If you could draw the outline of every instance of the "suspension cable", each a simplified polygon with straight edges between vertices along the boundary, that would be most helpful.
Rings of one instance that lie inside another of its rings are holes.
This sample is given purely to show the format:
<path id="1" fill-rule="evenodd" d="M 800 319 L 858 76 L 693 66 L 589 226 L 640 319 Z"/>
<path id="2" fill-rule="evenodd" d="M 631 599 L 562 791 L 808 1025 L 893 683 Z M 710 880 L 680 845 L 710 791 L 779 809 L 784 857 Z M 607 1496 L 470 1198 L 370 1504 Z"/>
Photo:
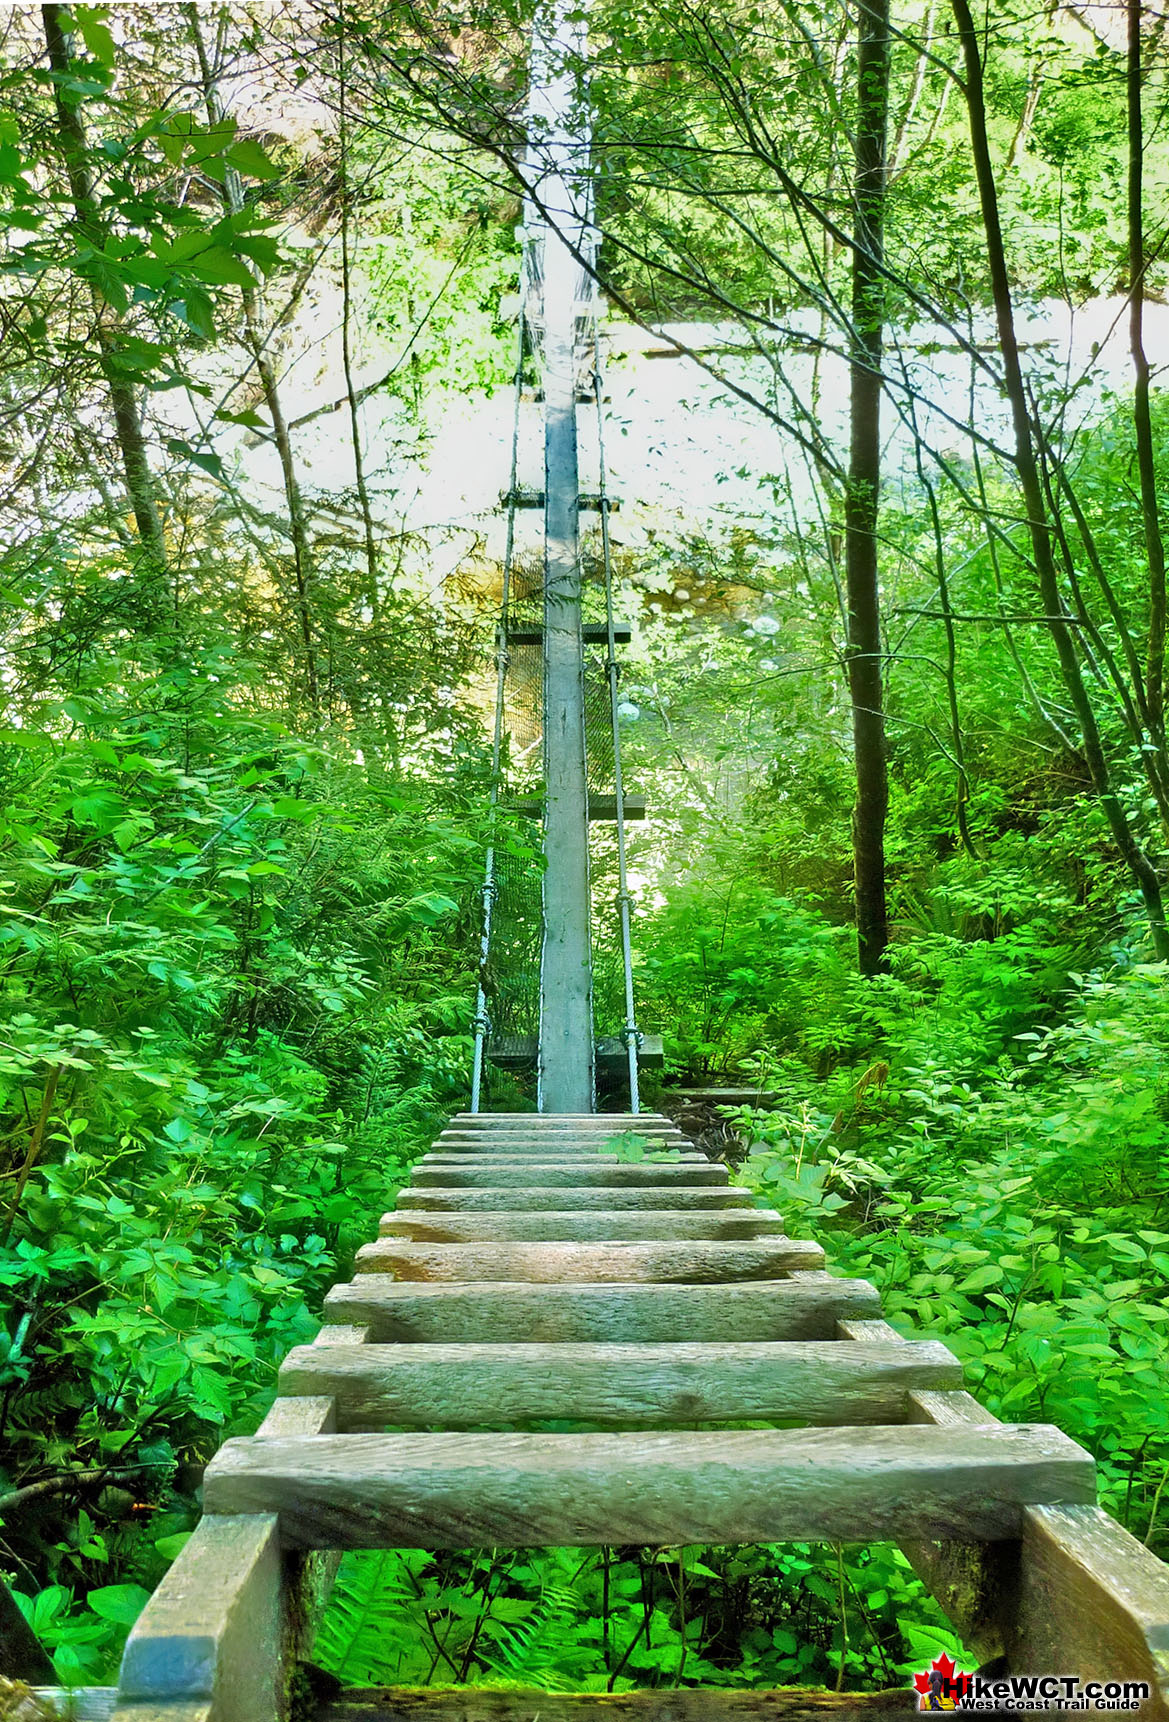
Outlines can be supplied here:
<path id="1" fill-rule="evenodd" d="M 500 613 L 496 631 L 496 689 L 491 760 L 491 783 L 489 805 L 489 836 L 482 893 L 482 923 L 475 1016 L 473 1020 L 474 1040 L 470 1108 L 472 1115 L 480 1111 L 487 1041 L 491 1031 L 487 985 L 495 891 L 495 831 L 500 785 L 506 678 L 509 660 L 508 639 L 511 584 L 515 538 L 520 410 L 525 352 L 525 320 L 522 308 L 519 316 L 516 366 L 514 378 L 513 417 L 506 541 L 503 564 Z"/>
<path id="2" fill-rule="evenodd" d="M 611 544 L 609 525 L 610 500 L 607 492 L 599 331 L 595 314 L 593 320 L 594 361 L 593 386 L 597 418 L 598 460 L 598 495 L 602 542 L 607 644 L 606 669 L 613 748 L 620 920 L 625 1001 L 625 1023 L 621 1034 L 628 1060 L 631 1114 L 640 1113 L 638 1056 L 642 1038 L 636 1022 L 632 962 L 631 923 L 631 900 L 628 884 L 618 687 L 620 674 L 616 653 Z"/>

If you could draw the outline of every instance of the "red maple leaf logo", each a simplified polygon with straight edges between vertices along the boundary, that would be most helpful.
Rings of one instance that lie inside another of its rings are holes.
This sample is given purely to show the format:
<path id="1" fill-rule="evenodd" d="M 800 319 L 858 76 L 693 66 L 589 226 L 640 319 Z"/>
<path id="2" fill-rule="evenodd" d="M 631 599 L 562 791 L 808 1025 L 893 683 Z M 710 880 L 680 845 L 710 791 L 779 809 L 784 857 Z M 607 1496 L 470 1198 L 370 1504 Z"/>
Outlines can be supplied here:
<path id="1" fill-rule="evenodd" d="M 916 1673 L 913 1677 L 916 1692 L 923 1698 L 933 1694 L 935 1702 L 927 1707 L 919 1704 L 919 1708 L 937 1708 L 939 1699 L 943 1708 L 953 1709 L 964 1688 L 965 1677 L 959 1673 L 953 1660 L 944 1652 L 933 1661 L 929 1671 Z"/>

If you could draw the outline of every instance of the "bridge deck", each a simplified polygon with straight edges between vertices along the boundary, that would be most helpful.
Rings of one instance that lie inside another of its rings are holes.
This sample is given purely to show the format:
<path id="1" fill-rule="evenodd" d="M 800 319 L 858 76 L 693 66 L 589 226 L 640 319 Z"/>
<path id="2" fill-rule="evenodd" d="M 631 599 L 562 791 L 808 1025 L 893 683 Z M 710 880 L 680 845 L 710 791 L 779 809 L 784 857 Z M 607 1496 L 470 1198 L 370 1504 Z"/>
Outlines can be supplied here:
<path id="1" fill-rule="evenodd" d="M 826 1274 L 817 1246 L 784 1237 L 779 1217 L 758 1208 L 663 1118 L 488 1116 L 454 1119 L 361 1256 L 353 1283 L 333 1289 L 319 1340 L 292 1352 L 281 1371 L 280 1396 L 255 1438 L 228 1441 L 206 1473 L 205 1517 L 129 1637 L 115 1722 L 284 1722 L 289 1683 L 343 1548 L 896 1539 L 982 1657 L 1006 1653 L 1017 1669 L 1154 1683 L 1144 1716 L 1169 1715 L 1169 1571 L 1097 1507 L 1091 1458 L 1051 1425 L 1002 1425 L 960 1389 L 960 1366 L 944 1346 L 905 1338 L 882 1321 L 872 1287 Z M 598 1696 L 389 1689 L 322 1700 L 318 1722 L 532 1722 L 597 1722 L 862 1715 L 912 1707 L 912 1695 L 694 1691 Z M 531 1434 L 532 1420 L 573 1418 L 582 1433 Z M 745 1421 L 797 1422 L 800 1428 L 719 1428 Z"/>

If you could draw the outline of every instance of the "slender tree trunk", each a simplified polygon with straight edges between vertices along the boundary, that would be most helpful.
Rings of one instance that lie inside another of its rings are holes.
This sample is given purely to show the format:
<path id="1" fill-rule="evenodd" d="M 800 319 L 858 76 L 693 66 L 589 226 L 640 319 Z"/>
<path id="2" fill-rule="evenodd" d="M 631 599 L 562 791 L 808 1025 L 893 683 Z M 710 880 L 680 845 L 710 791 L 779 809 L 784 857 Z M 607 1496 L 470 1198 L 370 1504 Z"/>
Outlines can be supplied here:
<path id="1" fill-rule="evenodd" d="M 166 545 L 135 392 L 118 365 L 116 340 L 105 323 L 105 309 L 96 290 L 93 295 L 99 363 L 109 394 L 128 497 L 140 543 L 147 554 L 148 574 L 152 582 L 160 579 L 166 567 Z M 54 77 L 54 100 L 61 143 L 78 231 L 99 251 L 102 243 L 101 223 L 89 173 L 87 137 L 79 106 L 67 93 L 72 55 L 67 25 L 68 9 L 57 4 L 46 4 L 41 7 L 49 64 Z"/>
<path id="2" fill-rule="evenodd" d="M 855 207 L 850 378 L 850 463 L 845 498 L 845 558 L 848 616 L 847 667 L 852 713 L 857 793 L 853 821 L 858 961 L 862 974 L 875 975 L 885 968 L 888 937 L 884 842 L 888 797 L 877 544 L 880 468 L 880 416 L 884 319 L 883 237 L 890 54 L 888 0 L 861 0 L 858 63 L 858 100 L 854 185 Z"/>
<path id="3" fill-rule="evenodd" d="M 915 462 L 919 480 L 926 494 L 933 534 L 939 600 L 946 642 L 944 673 L 950 722 L 951 738 L 956 775 L 955 802 L 955 818 L 960 841 L 965 852 L 974 859 L 979 857 L 969 826 L 970 781 L 966 760 L 958 689 L 956 633 L 947 568 L 941 518 L 935 487 L 926 474 L 915 418 L 913 426 L 915 442 Z"/>
<path id="4" fill-rule="evenodd" d="M 342 288 L 342 346 L 343 366 L 349 409 L 351 436 L 357 490 L 362 518 L 368 585 L 368 601 L 375 615 L 379 608 L 378 572 L 373 522 L 364 466 L 357 396 L 353 379 L 351 334 L 352 284 L 348 158 L 349 141 L 347 69 L 345 55 L 345 20 L 343 7 L 339 19 L 338 45 L 339 134 Z"/>
<path id="5" fill-rule="evenodd" d="M 267 348 L 260 295 L 254 287 L 241 289 L 246 339 L 257 370 L 272 423 L 288 513 L 289 534 L 293 550 L 294 604 L 304 657 L 306 686 L 309 702 L 315 712 L 321 707 L 316 636 L 312 612 L 313 558 L 287 418 L 283 409 L 276 372 Z M 190 4 L 185 8 L 199 62 L 207 117 L 213 126 L 222 118 L 215 78 L 200 25 L 198 5 Z M 236 169 L 226 166 L 222 194 L 225 210 L 234 215 L 244 207 L 242 185 Z"/>
<path id="6" fill-rule="evenodd" d="M 1110 770 L 1062 598 L 1020 362 L 1007 264 L 988 136 L 980 42 L 967 0 L 951 0 L 963 52 L 971 148 L 983 220 L 1005 388 L 1011 409 L 1015 449 L 1014 457 L 1027 517 L 1027 526 L 1046 620 L 1065 685 L 1080 727 L 1086 764 L 1117 849 L 1142 895 L 1158 957 L 1169 960 L 1169 941 L 1158 874 L 1134 832 L 1112 785 Z"/>
<path id="7" fill-rule="evenodd" d="M 1127 0 L 1128 226 L 1130 317 L 1130 343 L 1135 375 L 1133 412 L 1149 587 L 1149 625 L 1146 681 L 1150 728 L 1154 745 L 1164 748 L 1164 669 L 1166 626 L 1166 558 L 1159 513 L 1150 406 L 1150 370 L 1143 339 L 1144 279 L 1146 264 L 1143 228 L 1142 0 Z"/>
<path id="8" fill-rule="evenodd" d="M 906 142 L 924 90 L 929 63 L 924 51 L 916 57 L 911 88 L 896 129 L 895 139 L 889 151 L 889 172 L 891 177 L 899 173 L 902 167 Z M 921 39 L 923 47 L 928 47 L 933 37 L 936 20 L 938 0 L 927 0 L 926 8 L 921 27 Z"/>

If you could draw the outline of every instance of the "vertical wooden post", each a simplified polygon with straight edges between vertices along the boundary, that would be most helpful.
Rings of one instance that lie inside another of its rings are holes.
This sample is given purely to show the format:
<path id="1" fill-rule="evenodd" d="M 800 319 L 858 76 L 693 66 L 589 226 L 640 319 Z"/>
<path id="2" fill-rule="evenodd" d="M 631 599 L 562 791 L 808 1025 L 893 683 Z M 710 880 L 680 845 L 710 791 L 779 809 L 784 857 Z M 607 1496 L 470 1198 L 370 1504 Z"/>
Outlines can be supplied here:
<path id="1" fill-rule="evenodd" d="M 565 130 L 576 92 L 572 73 L 557 64 L 570 40 L 558 13 L 533 49 L 533 115 L 544 124 L 543 152 L 548 165 L 538 187 L 543 217 L 543 375 L 545 404 L 544 711 L 545 823 L 544 929 L 541 962 L 539 1057 L 539 1106 L 548 1113 L 587 1113 L 593 1110 L 593 1041 L 588 858 L 588 818 L 579 547 L 579 487 L 576 406 L 576 341 L 579 264 L 560 233 L 577 240 L 583 228 L 571 175 L 576 146 Z"/>

